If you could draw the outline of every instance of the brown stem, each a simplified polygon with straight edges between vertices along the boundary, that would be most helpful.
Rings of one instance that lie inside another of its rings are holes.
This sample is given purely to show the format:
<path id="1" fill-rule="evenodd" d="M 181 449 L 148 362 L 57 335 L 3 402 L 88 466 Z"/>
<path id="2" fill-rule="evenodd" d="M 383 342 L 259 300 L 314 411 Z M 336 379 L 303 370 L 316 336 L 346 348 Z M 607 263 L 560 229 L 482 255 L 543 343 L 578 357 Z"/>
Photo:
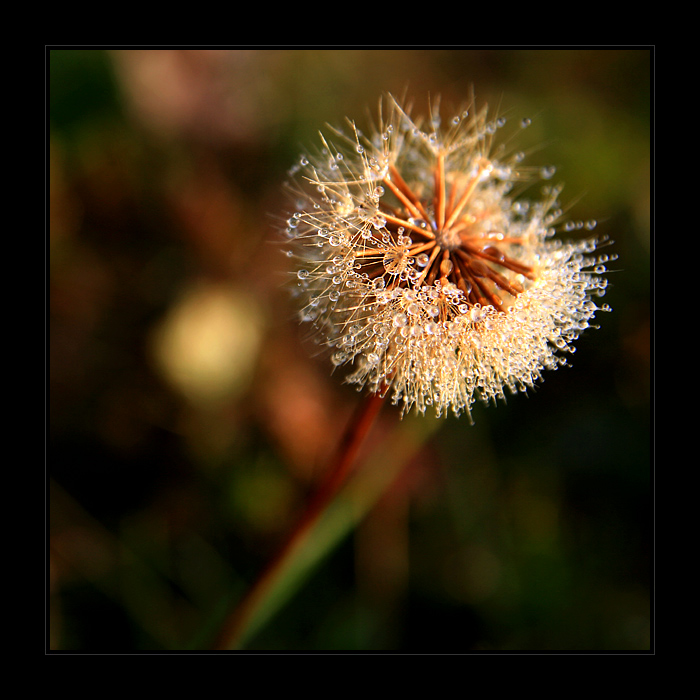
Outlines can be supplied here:
<path id="1" fill-rule="evenodd" d="M 323 481 L 296 526 L 245 596 L 225 621 L 212 648 L 220 651 L 234 649 L 239 646 L 251 620 L 274 585 L 280 572 L 298 546 L 300 546 L 353 471 L 359 450 L 370 430 L 383 404 L 385 391 L 367 396 L 357 409 L 349 424 Z"/>

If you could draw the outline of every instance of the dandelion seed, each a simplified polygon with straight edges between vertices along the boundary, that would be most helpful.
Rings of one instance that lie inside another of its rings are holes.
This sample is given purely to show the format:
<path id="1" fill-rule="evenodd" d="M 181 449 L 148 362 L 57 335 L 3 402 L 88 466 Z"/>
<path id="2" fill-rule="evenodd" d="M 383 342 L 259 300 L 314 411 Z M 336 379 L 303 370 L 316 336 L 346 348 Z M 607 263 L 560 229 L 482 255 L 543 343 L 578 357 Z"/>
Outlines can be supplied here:
<path id="1" fill-rule="evenodd" d="M 324 137 L 320 154 L 305 156 L 290 185 L 299 207 L 286 222 L 285 241 L 294 245 L 298 264 L 297 291 L 303 299 L 301 318 L 313 325 L 320 342 L 330 348 L 333 365 L 352 365 L 346 380 L 376 393 L 388 391 L 394 404 L 423 413 L 430 405 L 438 414 L 470 412 L 475 400 L 490 402 L 533 387 L 545 370 L 561 367 L 574 342 L 598 311 L 609 309 L 592 301 L 606 293 L 605 263 L 613 257 L 593 255 L 599 241 L 561 242 L 551 237 L 561 213 L 560 188 L 547 186 L 540 202 L 514 197 L 514 185 L 528 180 L 521 151 L 507 157 L 495 138 L 506 120 L 489 118 L 487 108 L 471 105 L 440 129 L 438 115 L 433 113 L 427 129 L 390 95 L 380 104 L 380 117 L 373 134 L 364 137 L 351 121 L 347 132 L 336 130 L 333 141 Z M 540 178 L 552 178 L 554 167 L 534 170 Z M 319 301 L 309 315 L 310 298 Z"/>

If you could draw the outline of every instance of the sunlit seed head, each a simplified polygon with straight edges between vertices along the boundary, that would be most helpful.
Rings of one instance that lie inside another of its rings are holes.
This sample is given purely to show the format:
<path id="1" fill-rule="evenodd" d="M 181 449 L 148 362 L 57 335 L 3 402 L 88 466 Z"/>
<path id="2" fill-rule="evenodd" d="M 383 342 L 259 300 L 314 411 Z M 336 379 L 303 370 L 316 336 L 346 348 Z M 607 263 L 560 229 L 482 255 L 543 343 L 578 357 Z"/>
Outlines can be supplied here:
<path id="1" fill-rule="evenodd" d="M 315 329 L 317 339 L 333 350 L 331 360 L 336 365 L 353 364 L 347 380 L 375 391 L 390 391 L 394 403 L 423 412 L 431 405 L 437 413 L 469 411 L 475 400 L 492 401 L 503 397 L 506 391 L 525 391 L 538 381 L 543 369 L 555 369 L 597 312 L 604 309 L 593 300 L 605 293 L 606 256 L 592 257 L 597 241 L 562 243 L 552 238 L 561 216 L 560 189 L 547 184 L 540 199 L 531 201 L 512 193 L 535 176 L 547 180 L 555 174 L 552 167 L 525 169 L 523 153 L 499 147 L 497 136 L 507 123 L 501 117 L 490 118 L 487 108 L 473 104 L 444 121 L 434 109 L 428 122 L 413 117 L 409 110 L 389 96 L 382 101 L 375 130 L 364 136 L 352 122 L 322 138 L 322 149 L 299 159 L 291 186 L 298 210 L 285 221 L 284 235 L 295 245 L 297 292 L 305 299 L 300 316 Z M 596 222 L 569 222 L 565 230 L 591 230 Z"/>

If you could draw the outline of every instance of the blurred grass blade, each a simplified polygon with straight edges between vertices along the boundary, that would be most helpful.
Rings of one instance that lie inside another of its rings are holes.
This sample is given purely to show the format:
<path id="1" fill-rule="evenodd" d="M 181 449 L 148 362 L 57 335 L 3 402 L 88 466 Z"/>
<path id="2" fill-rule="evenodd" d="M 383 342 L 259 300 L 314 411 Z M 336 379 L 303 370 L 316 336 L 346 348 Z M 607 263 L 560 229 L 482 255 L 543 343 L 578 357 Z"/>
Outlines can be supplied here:
<path id="1" fill-rule="evenodd" d="M 422 417 L 418 419 L 410 417 L 398 423 L 395 431 L 356 472 L 304 538 L 296 543 L 275 573 L 275 577 L 238 637 L 236 648 L 244 647 L 293 596 L 328 554 L 343 540 L 390 486 L 417 451 L 432 434 L 440 423 L 438 419 Z"/>

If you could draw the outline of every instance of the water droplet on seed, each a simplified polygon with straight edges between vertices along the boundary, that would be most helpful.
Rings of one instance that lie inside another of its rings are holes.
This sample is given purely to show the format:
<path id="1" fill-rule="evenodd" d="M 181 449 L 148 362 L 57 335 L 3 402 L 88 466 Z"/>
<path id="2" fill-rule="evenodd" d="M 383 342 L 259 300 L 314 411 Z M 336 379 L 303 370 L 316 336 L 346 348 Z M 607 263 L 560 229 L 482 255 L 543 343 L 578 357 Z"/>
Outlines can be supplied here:
<path id="1" fill-rule="evenodd" d="M 397 328 L 401 328 L 406 326 L 408 321 L 406 314 L 401 312 L 397 312 L 393 317 L 392 322 L 393 326 Z"/>
<path id="2" fill-rule="evenodd" d="M 440 271 L 443 276 L 447 276 L 451 273 L 453 269 L 453 265 L 452 261 L 448 258 L 441 260 L 440 267 Z"/>
<path id="3" fill-rule="evenodd" d="M 504 253 L 496 247 L 490 245 L 483 248 L 482 252 L 490 257 L 495 260 L 499 261 L 503 261 L 506 257 Z"/>

